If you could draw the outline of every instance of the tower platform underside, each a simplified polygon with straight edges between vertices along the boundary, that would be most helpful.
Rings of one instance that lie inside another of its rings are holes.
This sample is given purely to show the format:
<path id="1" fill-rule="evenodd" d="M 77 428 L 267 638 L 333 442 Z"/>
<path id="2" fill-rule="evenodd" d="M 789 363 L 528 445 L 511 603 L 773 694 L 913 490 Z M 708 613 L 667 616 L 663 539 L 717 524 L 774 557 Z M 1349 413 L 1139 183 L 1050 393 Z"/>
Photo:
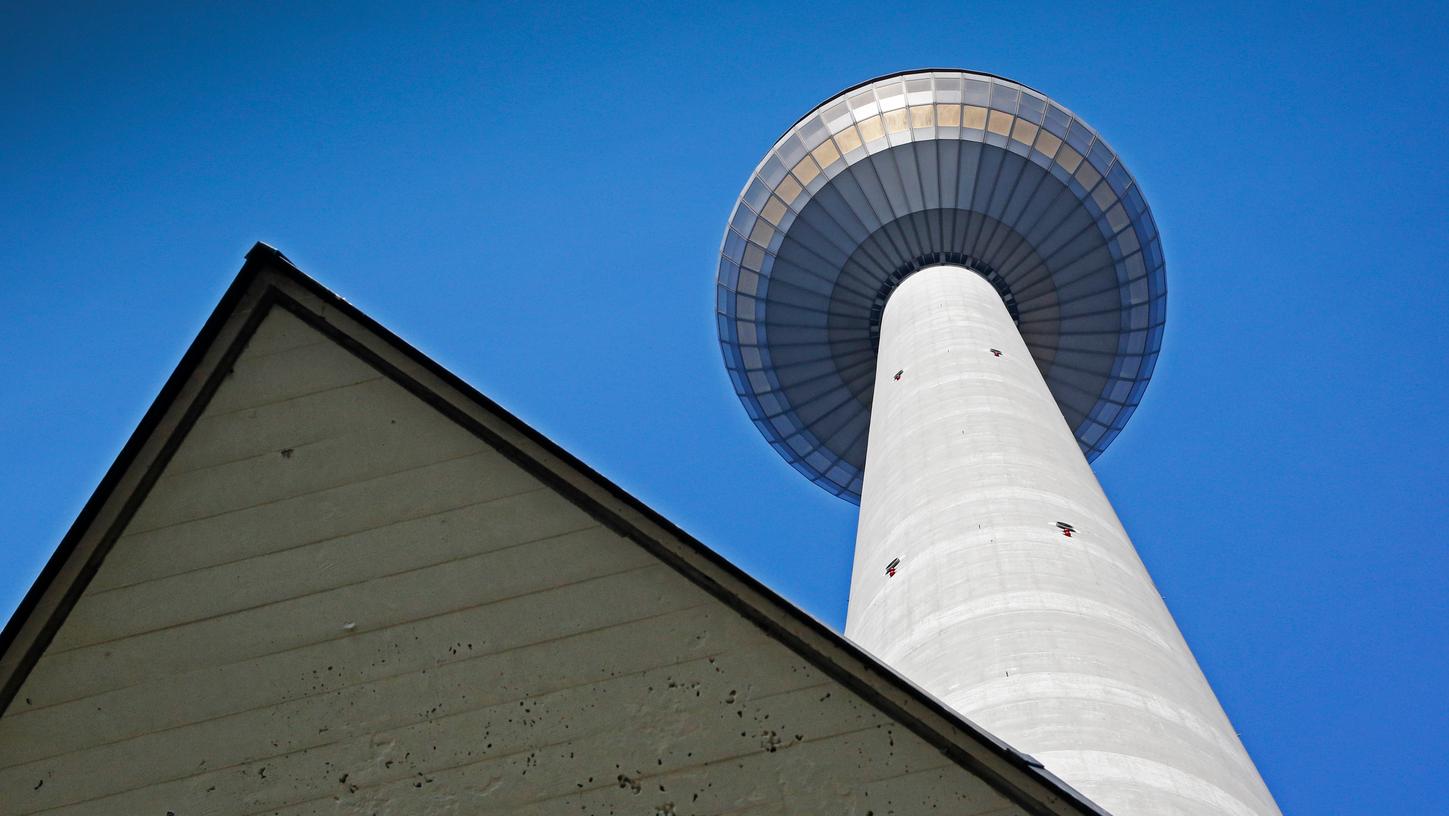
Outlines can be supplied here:
<path id="1" fill-rule="evenodd" d="M 1278 810 L 1207 683 L 1100 486 L 999 293 L 984 276 L 960 267 L 942 266 L 921 270 L 900 283 L 883 312 L 846 635 L 928 691 L 1045 766 L 1116 816 L 1275 816 Z"/>
<path id="2" fill-rule="evenodd" d="M 822 488 L 855 503 L 860 496 L 881 312 L 894 287 L 921 268 L 942 263 L 966 265 L 989 277 L 1011 312 L 1081 450 L 1091 459 L 1107 448 L 1140 402 L 1155 363 L 1165 316 L 1164 261 L 1147 199 L 1112 149 L 1080 119 L 1030 89 L 1002 79 L 958 71 L 926 71 L 876 80 L 838 95 L 815 109 L 778 140 L 741 193 L 722 244 L 717 303 L 718 328 L 727 370 L 748 414 L 780 455 Z"/>

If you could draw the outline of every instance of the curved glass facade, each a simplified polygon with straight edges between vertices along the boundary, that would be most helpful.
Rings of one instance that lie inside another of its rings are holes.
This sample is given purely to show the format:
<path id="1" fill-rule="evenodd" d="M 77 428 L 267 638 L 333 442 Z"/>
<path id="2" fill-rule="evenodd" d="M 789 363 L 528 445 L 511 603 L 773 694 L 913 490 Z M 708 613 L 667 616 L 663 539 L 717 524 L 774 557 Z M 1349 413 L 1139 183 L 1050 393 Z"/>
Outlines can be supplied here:
<path id="1" fill-rule="evenodd" d="M 717 321 L 726 367 L 749 416 L 781 456 L 824 489 L 858 504 L 862 481 L 879 323 L 886 299 L 901 280 L 922 268 L 947 262 L 985 276 L 1003 297 L 1084 454 L 1092 460 L 1115 438 L 1141 399 L 1160 349 L 1165 310 L 1164 262 L 1154 220 L 1133 178 L 1098 134 L 1065 109 L 1029 88 L 995 77 L 961 71 L 925 71 L 887 77 L 853 88 L 820 105 L 778 140 L 744 187 L 723 239 L 717 285 Z"/>

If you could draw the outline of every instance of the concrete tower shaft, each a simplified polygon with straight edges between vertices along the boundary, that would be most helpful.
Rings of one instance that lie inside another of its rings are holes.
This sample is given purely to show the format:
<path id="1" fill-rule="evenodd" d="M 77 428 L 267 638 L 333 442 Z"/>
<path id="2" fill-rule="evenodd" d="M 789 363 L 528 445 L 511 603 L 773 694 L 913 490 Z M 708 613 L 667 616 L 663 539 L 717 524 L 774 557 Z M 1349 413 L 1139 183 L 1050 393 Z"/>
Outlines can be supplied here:
<path id="1" fill-rule="evenodd" d="M 890 295 L 883 316 L 846 635 L 963 714 L 1035 757 L 1116 816 L 1269 816 L 1279 812 L 1192 656 L 1099 484 L 999 293 L 985 278 L 959 266 L 936 266 L 912 274 Z"/>

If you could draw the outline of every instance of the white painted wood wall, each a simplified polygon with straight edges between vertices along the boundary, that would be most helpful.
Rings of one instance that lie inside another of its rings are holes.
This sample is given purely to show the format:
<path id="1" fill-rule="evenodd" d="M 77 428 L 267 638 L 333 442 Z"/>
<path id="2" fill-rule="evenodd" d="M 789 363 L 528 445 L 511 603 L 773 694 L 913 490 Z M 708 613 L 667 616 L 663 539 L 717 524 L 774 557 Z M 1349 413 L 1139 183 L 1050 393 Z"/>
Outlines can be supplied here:
<path id="1" fill-rule="evenodd" d="M 1003 814 L 1019 812 L 995 791 L 634 543 L 612 532 L 543 483 L 292 315 L 272 310 L 0 720 L 0 813 L 7 814 L 612 814 Z"/>

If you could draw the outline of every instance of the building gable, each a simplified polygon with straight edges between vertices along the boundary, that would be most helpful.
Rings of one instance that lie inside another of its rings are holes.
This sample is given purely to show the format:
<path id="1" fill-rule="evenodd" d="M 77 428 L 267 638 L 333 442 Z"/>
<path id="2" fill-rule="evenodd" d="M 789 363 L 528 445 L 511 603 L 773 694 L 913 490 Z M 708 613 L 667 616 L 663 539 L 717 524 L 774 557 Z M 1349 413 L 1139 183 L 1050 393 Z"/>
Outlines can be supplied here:
<path id="1" fill-rule="evenodd" d="M 10 698 L 0 719 L 0 800 L 16 813 L 785 813 L 1084 813 L 1091 809 L 1030 762 L 950 715 L 658 518 L 262 248 L 239 280 L 22 609 L 6 631 L 0 673 Z"/>

